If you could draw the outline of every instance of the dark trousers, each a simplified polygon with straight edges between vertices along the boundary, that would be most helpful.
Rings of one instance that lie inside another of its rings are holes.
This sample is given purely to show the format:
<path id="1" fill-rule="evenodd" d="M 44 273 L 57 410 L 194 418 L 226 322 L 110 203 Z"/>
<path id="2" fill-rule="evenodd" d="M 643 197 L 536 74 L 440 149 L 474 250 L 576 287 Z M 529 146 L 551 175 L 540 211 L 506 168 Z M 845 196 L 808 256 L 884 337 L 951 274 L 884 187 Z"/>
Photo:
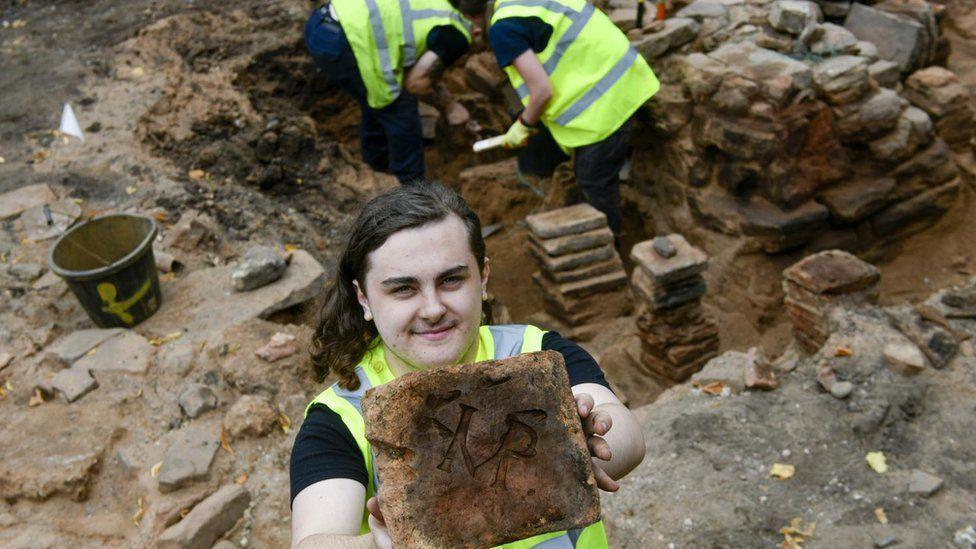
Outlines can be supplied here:
<path id="1" fill-rule="evenodd" d="M 616 132 L 599 142 L 576 149 L 574 167 L 576 181 L 588 203 L 607 216 L 608 223 L 615 236 L 620 234 L 622 218 L 619 173 L 627 159 L 631 123 L 628 119 Z"/>
<path id="2" fill-rule="evenodd" d="M 330 82 L 344 90 L 355 98 L 361 109 L 360 134 L 361 153 L 365 162 L 375 170 L 392 173 L 403 184 L 424 178 L 424 160 L 422 130 L 417 99 L 403 90 L 394 102 L 380 109 L 372 109 L 367 102 L 367 93 L 355 57 L 339 23 L 329 16 L 327 10 L 315 9 L 307 21 L 305 28 L 306 45 L 317 67 L 323 71 Z"/>

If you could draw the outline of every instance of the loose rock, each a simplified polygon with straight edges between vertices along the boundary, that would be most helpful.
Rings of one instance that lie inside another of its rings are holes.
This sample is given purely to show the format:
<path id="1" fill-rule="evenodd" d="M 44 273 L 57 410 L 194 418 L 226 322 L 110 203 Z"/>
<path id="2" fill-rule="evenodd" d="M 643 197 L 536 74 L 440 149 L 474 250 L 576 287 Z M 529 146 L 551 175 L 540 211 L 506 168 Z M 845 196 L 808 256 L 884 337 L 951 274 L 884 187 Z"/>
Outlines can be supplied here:
<path id="1" fill-rule="evenodd" d="M 219 435 L 213 431 L 192 425 L 170 435 L 170 444 L 166 451 L 157 480 L 161 492 L 169 492 L 199 481 L 208 479 L 210 466 L 219 446 Z"/>
<path id="2" fill-rule="evenodd" d="M 216 408 L 217 404 L 217 398 L 213 391 L 205 385 L 197 383 L 191 383 L 184 388 L 180 393 L 178 397 L 178 401 L 181 408 L 190 418 L 195 418 L 207 411 Z"/>
<path id="3" fill-rule="evenodd" d="M 232 527 L 244 513 L 251 501 L 250 493 L 242 486 L 234 484 L 225 486 L 198 504 L 179 522 L 165 531 L 160 535 L 157 546 L 161 549 L 209 549 L 215 541 Z"/>
<path id="4" fill-rule="evenodd" d="M 278 412 L 268 400 L 262 397 L 254 395 L 244 395 L 233 404 L 224 419 L 224 425 L 228 435 L 234 438 L 247 437 L 260 437 L 269 434 L 277 424 L 278 418 Z"/>
<path id="5" fill-rule="evenodd" d="M 848 397 L 852 392 L 854 387 L 852 383 L 845 381 L 839 381 L 834 383 L 830 389 L 831 395 L 838 399 L 844 399 Z"/>
<path id="6" fill-rule="evenodd" d="M 942 487 L 943 479 L 915 468 L 912 472 L 908 487 L 908 492 L 913 495 L 921 495 L 925 497 L 930 497 Z"/>
<path id="7" fill-rule="evenodd" d="M 51 383 L 52 387 L 63 394 L 68 402 L 73 402 L 99 386 L 96 381 L 91 375 L 88 369 L 73 367 L 61 371 L 56 374 Z"/>
<path id="8" fill-rule="evenodd" d="M 885 346 L 883 352 L 885 358 L 892 369 L 905 375 L 913 375 L 917 374 L 923 370 L 925 365 L 925 357 L 918 347 L 912 343 L 908 342 L 901 342 L 899 343 L 890 343 Z"/>
<path id="9" fill-rule="evenodd" d="M 267 246 L 256 246 L 247 250 L 242 258 L 231 274 L 231 278 L 237 291 L 249 291 L 271 283 L 279 279 L 287 267 L 284 254 L 277 249 Z"/>
<path id="10" fill-rule="evenodd" d="M 273 362 L 293 355 L 298 351 L 298 347 L 295 336 L 285 333 L 278 332 L 274 334 L 266 345 L 255 351 L 255 355 L 269 362 Z"/>

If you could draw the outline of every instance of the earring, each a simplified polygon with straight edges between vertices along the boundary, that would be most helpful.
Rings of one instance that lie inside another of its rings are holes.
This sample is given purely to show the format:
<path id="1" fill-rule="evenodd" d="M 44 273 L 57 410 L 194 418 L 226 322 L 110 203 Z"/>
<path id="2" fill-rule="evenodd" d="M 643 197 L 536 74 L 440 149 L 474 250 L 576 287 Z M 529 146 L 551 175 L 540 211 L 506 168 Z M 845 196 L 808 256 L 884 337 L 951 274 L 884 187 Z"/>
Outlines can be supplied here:
<path id="1" fill-rule="evenodd" d="M 488 295 L 486 291 L 482 293 L 482 300 L 484 301 L 488 301 Z"/>
<path id="2" fill-rule="evenodd" d="M 368 322 L 372 321 L 373 317 L 371 313 L 371 312 L 366 311 L 368 312 L 364 312 L 364 319 L 367 323 Z"/>

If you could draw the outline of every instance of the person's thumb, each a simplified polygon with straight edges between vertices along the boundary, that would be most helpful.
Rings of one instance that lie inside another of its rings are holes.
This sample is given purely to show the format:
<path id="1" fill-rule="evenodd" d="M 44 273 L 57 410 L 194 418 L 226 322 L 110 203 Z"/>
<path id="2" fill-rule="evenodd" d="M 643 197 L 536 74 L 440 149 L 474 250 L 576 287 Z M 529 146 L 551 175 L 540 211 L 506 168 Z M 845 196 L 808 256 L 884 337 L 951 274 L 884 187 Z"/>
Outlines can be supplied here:
<path id="1" fill-rule="evenodd" d="M 376 497 L 371 497 L 367 502 L 367 508 L 370 514 L 379 521 L 385 525 L 385 522 L 383 518 L 382 512 L 380 508 L 379 501 Z"/>

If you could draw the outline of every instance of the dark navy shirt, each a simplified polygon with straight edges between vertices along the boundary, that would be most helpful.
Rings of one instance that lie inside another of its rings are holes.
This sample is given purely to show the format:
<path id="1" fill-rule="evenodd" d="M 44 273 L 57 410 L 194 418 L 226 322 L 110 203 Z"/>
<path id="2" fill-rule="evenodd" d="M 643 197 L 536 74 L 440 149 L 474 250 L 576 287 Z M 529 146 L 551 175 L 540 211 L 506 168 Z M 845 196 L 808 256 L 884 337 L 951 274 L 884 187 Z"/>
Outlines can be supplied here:
<path id="1" fill-rule="evenodd" d="M 445 66 L 450 66 L 466 53 L 469 46 L 469 42 L 463 33 L 453 26 L 439 26 L 433 28 L 429 33 L 427 37 L 427 48 L 437 54 L 443 62 Z"/>
<path id="2" fill-rule="evenodd" d="M 542 52 L 546 47 L 553 32 L 553 27 L 537 17 L 511 17 L 498 20 L 490 26 L 488 33 L 490 46 L 496 57 L 499 67 L 503 68 L 509 65 L 520 55 L 530 49 L 537 53 Z"/>
<path id="3" fill-rule="evenodd" d="M 335 478 L 344 478 L 356 480 L 365 486 L 369 483 L 362 454 L 352 434 L 336 413 L 323 404 L 316 404 L 310 408 L 297 436 L 292 450 L 290 466 L 291 501 L 305 488 L 319 481 Z M 586 383 L 595 383 L 610 388 L 602 371 L 590 354 L 577 344 L 562 337 L 557 332 L 545 332 L 541 349 L 558 351 L 563 356 L 571 386 Z"/>

